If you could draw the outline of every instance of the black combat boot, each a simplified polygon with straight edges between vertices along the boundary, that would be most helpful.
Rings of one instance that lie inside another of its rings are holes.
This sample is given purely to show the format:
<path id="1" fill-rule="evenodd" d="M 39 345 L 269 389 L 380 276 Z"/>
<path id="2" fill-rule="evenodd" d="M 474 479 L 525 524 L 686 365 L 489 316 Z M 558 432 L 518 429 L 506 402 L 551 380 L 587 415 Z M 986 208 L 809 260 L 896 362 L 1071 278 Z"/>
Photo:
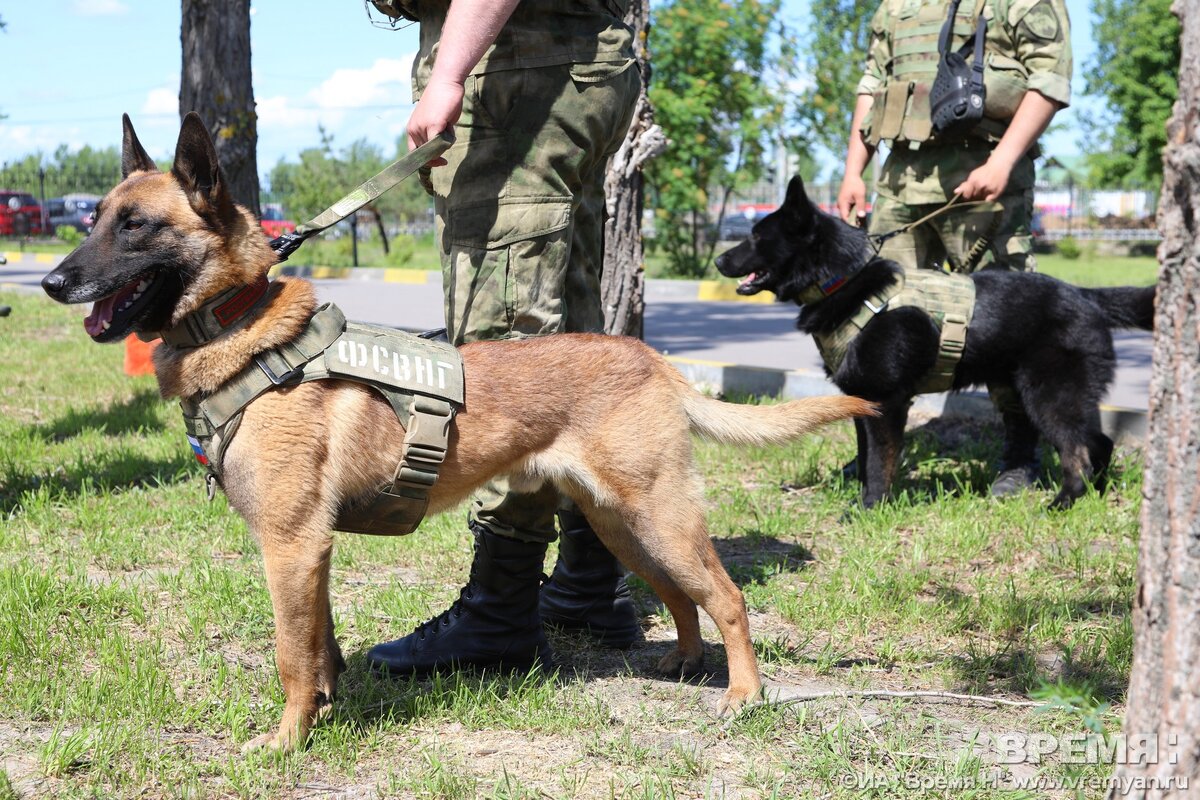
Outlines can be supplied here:
<path id="1" fill-rule="evenodd" d="M 1037 450 L 1038 434 L 1036 429 L 1023 411 L 1007 411 L 1002 414 L 1005 433 L 1005 441 L 999 474 L 991 486 L 990 494 L 995 497 L 1005 497 L 1014 495 L 1034 487 L 1040 475 L 1040 461 Z"/>
<path id="2" fill-rule="evenodd" d="M 552 666 L 552 654 L 544 634 L 538 611 L 538 595 L 546 549 L 546 543 L 530 543 L 494 534 L 481 525 L 471 523 L 475 537 L 475 551 L 469 581 L 448 610 L 417 627 L 414 632 L 400 639 L 374 646 L 366 656 L 373 666 L 398 674 L 426 674 L 437 670 L 459 667 L 494 667 L 509 670 L 528 670 L 537 662 L 547 669 Z"/>
<path id="3" fill-rule="evenodd" d="M 640 631 L 635 605 L 625 579 L 624 569 L 598 538 L 583 515 L 572 512 L 559 512 L 560 533 L 558 559 L 550 579 L 542 588 L 539 606 L 541 617 L 547 623 L 560 628 L 587 631 L 603 645 L 623 649 L 632 644 Z"/>

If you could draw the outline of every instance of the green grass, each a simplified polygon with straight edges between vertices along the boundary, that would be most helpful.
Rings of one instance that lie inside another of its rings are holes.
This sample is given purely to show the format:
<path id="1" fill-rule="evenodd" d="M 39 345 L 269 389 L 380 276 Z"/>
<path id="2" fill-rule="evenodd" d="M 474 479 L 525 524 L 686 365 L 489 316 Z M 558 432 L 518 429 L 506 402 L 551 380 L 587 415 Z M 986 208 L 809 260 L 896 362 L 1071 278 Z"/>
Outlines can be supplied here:
<path id="1" fill-rule="evenodd" d="M 0 322 L 0 723 L 0 797 L 308 797 L 322 795 L 441 798 L 634 798 L 864 796 L 841 782 L 858 773 L 930 780 L 970 777 L 990 768 L 987 734 L 1004 731 L 1065 733 L 1119 728 L 1132 648 L 1130 619 L 1141 474 L 1138 458 L 1123 452 L 1106 496 L 1089 495 L 1067 514 L 1046 513 L 1051 487 L 1001 503 L 985 497 L 997 448 L 993 430 L 974 424 L 915 421 L 895 502 L 870 512 L 854 511 L 854 489 L 832 477 L 853 449 L 850 427 L 837 426 L 792 446 L 743 450 L 697 445 L 716 547 L 749 603 L 756 649 L 773 692 L 786 693 L 871 688 L 949 690 L 1047 701 L 1050 711 L 846 699 L 757 708 L 727 726 L 710 715 L 725 676 L 723 647 L 705 618 L 711 677 L 697 683 L 666 681 L 649 670 L 674 637 L 669 616 L 641 581 L 632 580 L 647 637 L 624 654 L 596 649 L 582 638 L 554 635 L 558 673 L 497 677 L 457 674 L 426 681 L 394 681 L 370 673 L 363 658 L 369 645 L 402 634 L 449 603 L 468 574 L 469 544 L 461 511 L 430 518 L 415 535 L 395 539 L 338 535 L 331 588 L 338 636 L 349 663 L 332 714 L 315 729 L 309 748 L 285 758 L 239 755 L 240 745 L 277 722 L 284 700 L 273 662 L 271 609 L 254 540 L 221 498 L 207 503 L 175 403 L 158 400 L 152 379 L 123 377 L 120 348 L 93 345 L 81 331 L 82 313 L 33 296 L 4 294 L 14 313 Z M 1036 769 L 1050 777 L 1107 775 L 1108 766 L 1079 767 L 1051 760 Z M 865 796 L 912 798 L 933 796 L 897 783 Z M 983 798 L 1034 797 L 1014 790 L 982 788 L 955 796 Z"/>

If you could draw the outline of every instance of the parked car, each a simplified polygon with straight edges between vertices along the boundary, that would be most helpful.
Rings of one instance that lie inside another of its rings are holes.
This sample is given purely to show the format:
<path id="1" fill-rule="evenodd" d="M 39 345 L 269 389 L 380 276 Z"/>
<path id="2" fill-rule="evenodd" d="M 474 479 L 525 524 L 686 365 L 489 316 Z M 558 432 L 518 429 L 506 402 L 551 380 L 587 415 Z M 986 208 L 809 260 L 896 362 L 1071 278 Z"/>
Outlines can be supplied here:
<path id="1" fill-rule="evenodd" d="M 96 205 L 100 198 L 94 195 L 82 194 L 70 194 L 60 198 L 54 198 L 46 200 L 47 215 L 49 223 L 47 228 L 51 232 L 56 231 L 59 226 L 66 225 L 71 226 L 82 232 L 90 232 L 92 224 L 88 221 L 92 216 Z"/>
<path id="2" fill-rule="evenodd" d="M 749 210 L 729 213 L 723 218 L 717 231 L 719 241 L 739 241 L 748 238 L 754 225 L 770 212 Z"/>
<path id="3" fill-rule="evenodd" d="M 0 190 L 0 236 L 20 236 L 41 235 L 43 231 L 41 207 L 31 194 L 10 190 Z"/>
<path id="4" fill-rule="evenodd" d="M 285 233 L 293 232 L 296 227 L 296 222 L 286 219 L 281 205 L 273 203 L 263 205 L 260 223 L 267 236 L 273 239 Z"/>

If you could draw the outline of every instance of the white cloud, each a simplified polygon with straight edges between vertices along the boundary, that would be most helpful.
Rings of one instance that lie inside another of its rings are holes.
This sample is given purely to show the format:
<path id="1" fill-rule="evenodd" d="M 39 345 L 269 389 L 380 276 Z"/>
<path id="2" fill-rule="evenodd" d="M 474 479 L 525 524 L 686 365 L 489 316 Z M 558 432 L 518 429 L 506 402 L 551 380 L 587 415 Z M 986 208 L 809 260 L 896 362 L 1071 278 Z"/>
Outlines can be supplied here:
<path id="1" fill-rule="evenodd" d="M 155 88 L 148 93 L 140 112 L 146 115 L 177 115 L 179 108 L 179 100 L 178 85 L 173 88 L 169 87 Z"/>
<path id="2" fill-rule="evenodd" d="M 408 54 L 398 59 L 381 58 L 365 69 L 339 69 L 307 95 L 320 108 L 338 109 L 407 104 L 411 98 L 411 71 L 414 54 Z"/>
<path id="3" fill-rule="evenodd" d="M 105 16 L 122 15 L 129 12 L 130 8 L 119 0 L 74 0 L 72 7 L 73 13 L 88 16 Z"/>

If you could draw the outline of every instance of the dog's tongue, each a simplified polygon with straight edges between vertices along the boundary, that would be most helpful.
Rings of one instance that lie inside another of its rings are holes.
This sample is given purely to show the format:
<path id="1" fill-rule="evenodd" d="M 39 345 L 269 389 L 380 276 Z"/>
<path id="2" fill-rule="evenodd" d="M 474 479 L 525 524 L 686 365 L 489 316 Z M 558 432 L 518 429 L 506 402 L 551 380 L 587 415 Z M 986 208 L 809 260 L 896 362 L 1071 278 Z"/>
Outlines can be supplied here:
<path id="1" fill-rule="evenodd" d="M 750 272 L 738 285 L 744 287 L 751 283 L 756 277 L 756 273 Z"/>
<path id="2" fill-rule="evenodd" d="M 90 336 L 95 337 L 103 333 L 106 328 L 106 323 L 111 323 L 115 309 L 133 294 L 136 290 L 140 280 L 134 280 L 112 295 L 95 302 L 89 315 L 85 318 L 84 323 L 85 330 Z"/>

